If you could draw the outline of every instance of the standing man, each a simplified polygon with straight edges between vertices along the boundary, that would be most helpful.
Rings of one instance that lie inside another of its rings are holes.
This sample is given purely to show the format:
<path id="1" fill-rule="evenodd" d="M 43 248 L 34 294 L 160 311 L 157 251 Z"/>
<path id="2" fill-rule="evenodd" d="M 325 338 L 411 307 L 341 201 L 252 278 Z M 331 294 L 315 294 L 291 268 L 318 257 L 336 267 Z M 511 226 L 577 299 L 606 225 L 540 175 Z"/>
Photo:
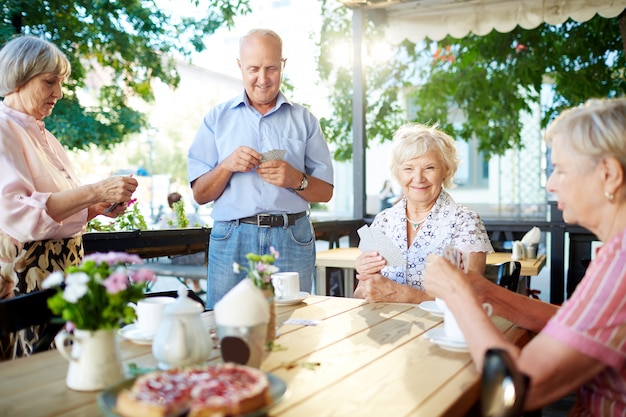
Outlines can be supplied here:
<path id="1" fill-rule="evenodd" d="M 207 307 L 212 308 L 217 301 L 244 277 L 233 272 L 233 262 L 247 266 L 246 254 L 250 252 L 261 254 L 269 253 L 271 245 L 281 254 L 275 265 L 282 271 L 297 271 L 300 275 L 300 286 L 303 291 L 311 291 L 315 260 L 315 244 L 313 227 L 308 216 L 309 202 L 328 202 L 333 194 L 333 169 L 329 150 L 317 119 L 303 106 L 291 102 L 279 91 L 286 59 L 282 55 L 282 40 L 274 31 L 263 29 L 253 29 L 241 39 L 239 63 L 245 89 L 243 94 L 213 108 L 204 118 L 188 154 L 188 174 L 196 203 L 204 204 L 214 201 L 212 215 L 214 222 L 211 233 L 209 252 Z"/>

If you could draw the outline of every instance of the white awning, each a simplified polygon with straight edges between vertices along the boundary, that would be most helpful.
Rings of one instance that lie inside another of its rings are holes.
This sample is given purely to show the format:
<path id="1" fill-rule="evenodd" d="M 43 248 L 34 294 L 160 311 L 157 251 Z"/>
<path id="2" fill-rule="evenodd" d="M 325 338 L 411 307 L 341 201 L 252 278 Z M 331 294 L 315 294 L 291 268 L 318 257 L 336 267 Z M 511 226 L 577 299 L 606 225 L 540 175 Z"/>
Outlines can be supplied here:
<path id="1" fill-rule="evenodd" d="M 617 17 L 626 7 L 626 0 L 338 0 L 350 8 L 361 7 L 379 15 L 376 19 L 387 23 L 386 36 L 390 42 L 397 43 L 405 39 L 418 42 L 427 37 L 433 40 L 442 40 L 447 34 L 457 38 L 462 38 L 471 32 L 476 35 L 486 35 L 494 29 L 503 33 L 510 32 L 518 25 L 525 29 L 532 29 L 544 22 L 554 25 L 563 23 L 569 18 L 580 22 L 589 20 L 597 13 L 606 18 Z"/>

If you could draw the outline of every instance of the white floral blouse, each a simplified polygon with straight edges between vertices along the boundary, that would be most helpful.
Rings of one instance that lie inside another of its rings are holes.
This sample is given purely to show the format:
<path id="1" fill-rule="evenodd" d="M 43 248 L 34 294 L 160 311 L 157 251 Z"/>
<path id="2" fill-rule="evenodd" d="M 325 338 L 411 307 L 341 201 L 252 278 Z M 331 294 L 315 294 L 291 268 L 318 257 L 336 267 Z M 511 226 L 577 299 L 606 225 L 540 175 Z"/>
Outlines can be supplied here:
<path id="1" fill-rule="evenodd" d="M 418 231 L 414 240 L 407 249 L 407 230 L 406 197 L 392 207 L 383 211 L 376 216 L 371 226 L 379 229 L 401 249 L 407 265 L 398 267 L 387 266 L 381 271 L 382 275 L 400 284 L 405 284 L 417 289 L 423 290 L 423 278 L 426 257 L 432 253 L 442 256 L 444 247 L 451 245 L 463 252 L 485 252 L 490 253 L 494 251 L 483 223 L 478 214 L 463 206 L 458 205 L 446 191 L 442 190 L 432 210 Z"/>

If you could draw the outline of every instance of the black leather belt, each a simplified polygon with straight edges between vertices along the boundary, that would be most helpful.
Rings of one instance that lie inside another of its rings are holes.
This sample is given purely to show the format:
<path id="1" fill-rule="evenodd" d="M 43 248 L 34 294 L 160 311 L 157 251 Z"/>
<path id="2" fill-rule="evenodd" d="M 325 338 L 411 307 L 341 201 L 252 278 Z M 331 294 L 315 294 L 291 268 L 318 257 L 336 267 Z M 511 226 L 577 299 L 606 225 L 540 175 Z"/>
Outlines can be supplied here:
<path id="1" fill-rule="evenodd" d="M 279 214 L 260 214 L 244 218 L 238 219 L 239 223 L 253 224 L 259 227 L 281 227 L 285 226 L 285 220 L 287 220 L 287 226 L 291 226 L 295 224 L 296 220 L 306 216 L 306 212 L 299 212 L 301 213 L 287 214 L 283 215 Z"/>

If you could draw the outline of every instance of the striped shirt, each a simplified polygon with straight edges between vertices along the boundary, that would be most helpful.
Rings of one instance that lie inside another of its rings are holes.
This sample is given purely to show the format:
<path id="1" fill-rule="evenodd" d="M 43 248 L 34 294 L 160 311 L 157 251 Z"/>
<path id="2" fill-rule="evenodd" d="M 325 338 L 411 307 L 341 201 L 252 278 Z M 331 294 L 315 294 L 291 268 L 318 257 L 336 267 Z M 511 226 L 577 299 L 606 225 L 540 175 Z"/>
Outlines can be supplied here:
<path id="1" fill-rule="evenodd" d="M 626 416 L 626 410 L 626 229 L 602 246 L 597 256 L 588 267 L 585 275 L 572 296 L 559 310 L 542 331 L 578 351 L 606 364 L 606 368 L 579 390 L 579 401 L 584 409 L 580 416 Z"/>

